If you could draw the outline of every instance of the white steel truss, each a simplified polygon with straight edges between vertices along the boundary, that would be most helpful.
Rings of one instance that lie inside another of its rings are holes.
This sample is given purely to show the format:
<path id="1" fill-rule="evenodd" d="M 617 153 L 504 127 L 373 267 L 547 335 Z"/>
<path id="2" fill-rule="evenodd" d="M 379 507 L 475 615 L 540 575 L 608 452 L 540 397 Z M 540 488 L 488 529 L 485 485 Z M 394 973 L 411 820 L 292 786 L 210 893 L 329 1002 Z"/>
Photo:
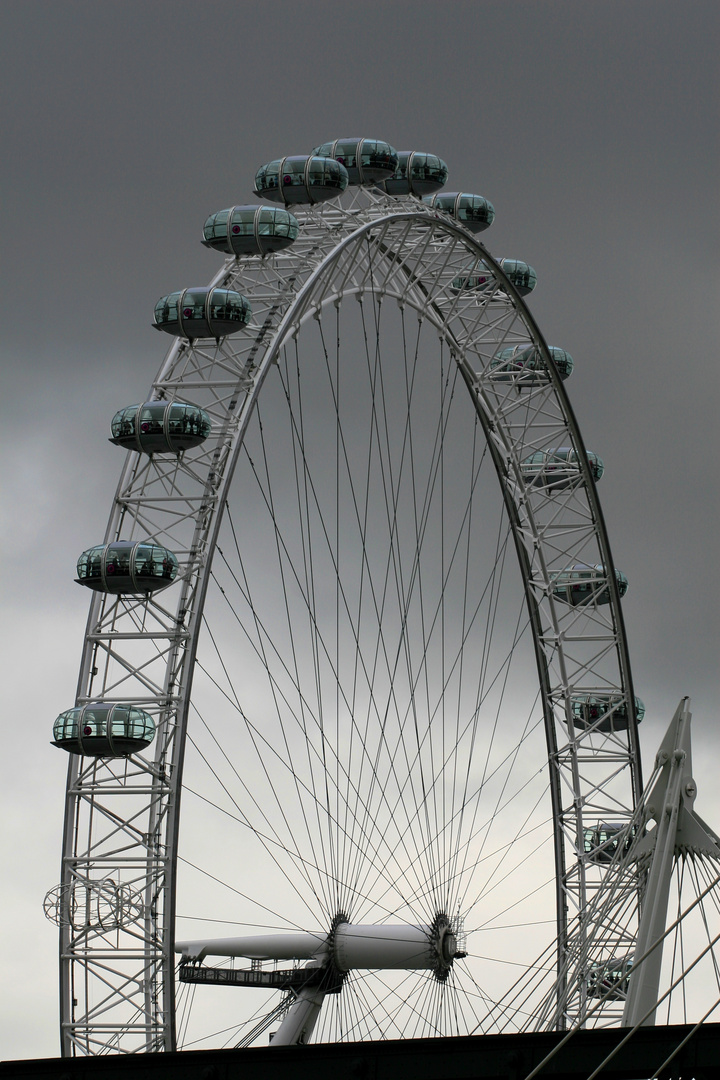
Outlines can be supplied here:
<path id="1" fill-rule="evenodd" d="M 150 398 L 189 400 L 209 412 L 213 433 L 200 449 L 175 456 L 127 453 L 104 539 L 150 539 L 174 551 L 180 563 L 179 581 L 169 590 L 146 598 L 92 594 L 76 702 L 121 701 L 139 706 L 154 716 L 158 732 L 152 749 L 121 759 L 72 756 L 68 776 L 61 884 L 56 904 L 61 930 L 61 1004 L 64 1055 L 170 1050 L 175 1047 L 174 925 L 180 794 L 189 704 L 204 602 L 224 509 L 247 427 L 268 372 L 304 324 L 354 297 L 376 306 L 393 300 L 435 328 L 448 349 L 485 434 L 512 529 L 525 588 L 544 713 L 553 808 L 557 906 L 558 1008 L 551 1022 L 559 1028 L 576 1021 L 584 1007 L 584 989 L 569 960 L 586 954 L 587 924 L 579 917 L 602 882 L 603 870 L 585 852 L 585 830 L 601 821 L 630 822 L 641 785 L 634 698 L 614 563 L 579 428 L 542 335 L 515 288 L 484 247 L 454 220 L 411 198 L 394 199 L 361 188 L 343 202 L 300 210 L 301 233 L 293 247 L 276 255 L 228 259 L 211 284 L 240 290 L 252 302 L 253 320 L 246 333 L 232 338 L 173 343 L 153 383 Z M 571 446 L 578 462 L 578 481 L 556 491 L 529 482 L 523 463 L 532 453 Z M 530 383 L 515 376 L 499 380 L 493 360 L 500 349 L 532 341 L 549 377 Z M 572 697 L 606 694 L 609 714 L 625 711 L 629 730 L 607 729 L 607 715 L 581 728 L 574 723 Z M 558 597 L 557 578 L 578 563 L 596 569 L 588 601 L 572 606 Z M 457 280 L 481 265 L 492 269 L 493 285 L 481 293 L 457 289 Z M 106 896 L 115 896 L 114 918 L 100 917 Z M 611 926 L 598 952 L 618 950 Z"/>

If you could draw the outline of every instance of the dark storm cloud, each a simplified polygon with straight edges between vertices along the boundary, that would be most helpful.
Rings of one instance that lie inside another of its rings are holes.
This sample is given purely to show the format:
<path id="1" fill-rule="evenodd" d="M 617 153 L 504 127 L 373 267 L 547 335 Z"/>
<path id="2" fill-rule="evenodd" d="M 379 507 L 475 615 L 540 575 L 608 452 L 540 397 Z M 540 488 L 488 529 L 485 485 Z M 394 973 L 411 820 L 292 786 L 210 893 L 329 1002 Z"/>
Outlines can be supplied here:
<path id="1" fill-rule="evenodd" d="M 13 979 L 12 1037 L 4 1042 L 7 1056 L 54 1054 L 55 936 L 39 911 L 41 895 L 57 878 L 64 761 L 47 743 L 53 718 L 73 697 L 86 602 L 73 580 L 75 555 L 103 534 L 120 458 L 106 440 L 109 418 L 117 407 L 142 398 L 166 347 L 149 326 L 157 296 L 210 278 L 218 258 L 198 245 L 199 231 L 208 212 L 249 198 L 256 166 L 283 153 L 301 153 L 327 138 L 363 133 L 439 153 L 450 164 L 450 188 L 481 192 L 494 202 L 498 217 L 486 241 L 494 253 L 528 259 L 541 281 L 531 305 L 550 343 L 566 346 L 577 360 L 570 391 L 588 445 L 602 455 L 607 470 L 600 489 L 617 564 L 631 579 L 625 608 L 638 691 L 650 707 L 645 726 L 650 754 L 681 694 L 693 694 L 699 740 L 700 811 L 712 821 L 703 797 L 716 770 L 717 646 L 717 362 L 718 8 L 716 2 L 486 2 L 296 3 L 84 2 L 4 2 L 0 70 L 5 108 L 0 128 L 4 178 L 2 289 L 3 301 L 7 656 L 14 672 L 7 700 L 15 761 L 25 764 L 6 779 L 9 855 L 15 870 L 9 914 L 28 941 Z M 39 749 L 28 750 L 28 729 Z M 38 849 L 28 859 L 29 835 Z"/>

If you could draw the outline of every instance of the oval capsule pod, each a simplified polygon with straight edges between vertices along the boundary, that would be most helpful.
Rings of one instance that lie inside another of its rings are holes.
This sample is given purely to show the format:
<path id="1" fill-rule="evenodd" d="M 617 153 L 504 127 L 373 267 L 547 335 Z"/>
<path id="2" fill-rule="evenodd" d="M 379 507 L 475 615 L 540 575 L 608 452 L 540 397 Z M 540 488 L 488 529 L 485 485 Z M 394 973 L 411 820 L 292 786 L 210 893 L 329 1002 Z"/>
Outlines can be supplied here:
<path id="1" fill-rule="evenodd" d="M 583 478 L 580 456 L 573 447 L 561 447 L 545 451 L 537 451 L 521 462 L 520 469 L 524 479 L 531 486 L 544 488 L 547 492 L 555 492 L 578 486 Z M 591 451 L 585 451 L 591 475 L 596 482 L 603 476 L 604 466 L 598 455 Z"/>
<path id="2" fill-rule="evenodd" d="M 205 287 L 198 287 L 172 293 L 162 298 L 155 304 L 153 327 L 173 335 L 193 340 L 197 338 L 220 338 L 236 333 L 244 328 L 250 321 L 252 310 L 248 299 L 231 289 Z"/>
<path id="3" fill-rule="evenodd" d="M 492 204 L 482 196 L 459 192 L 443 192 L 426 197 L 422 200 L 433 208 L 449 214 L 473 233 L 478 233 L 483 231 L 491 225 L 495 217 L 495 210 Z"/>
<path id="4" fill-rule="evenodd" d="M 53 724 L 53 741 L 55 745 L 71 753 L 93 756 L 119 757 L 142 750 L 152 742 L 155 732 L 155 724 L 151 716 L 142 709 L 125 703 L 94 702 L 62 712 Z"/>
<path id="5" fill-rule="evenodd" d="M 497 381 L 513 382 L 520 387 L 530 387 L 548 383 L 551 377 L 540 351 L 533 342 L 525 342 L 504 348 L 494 355 L 490 362 L 488 373 L 489 377 Z M 548 351 L 556 371 L 563 381 L 570 377 L 575 363 L 571 355 L 559 347 L 549 346 Z"/>
<path id="6" fill-rule="evenodd" d="M 610 733 L 627 730 L 630 722 L 627 699 L 622 694 L 593 691 L 571 696 L 570 706 L 574 726 L 579 729 L 592 729 L 604 733 Z M 637 723 L 641 722 L 645 714 L 645 706 L 640 698 L 635 697 L 635 708 Z"/>
<path id="7" fill-rule="evenodd" d="M 392 177 L 398 165 L 398 152 L 388 143 L 377 139 L 361 138 L 346 138 L 327 142 L 313 150 L 313 154 L 334 159 L 347 170 L 349 185 L 366 185 L 376 183 Z"/>
<path id="8" fill-rule="evenodd" d="M 116 413 L 111 422 L 112 437 L 109 441 L 124 448 L 150 454 L 161 453 L 179 453 L 198 446 L 208 437 L 211 431 L 210 417 L 204 410 L 193 404 L 179 401 L 152 401 L 125 407 Z"/>
<path id="9" fill-rule="evenodd" d="M 392 176 L 379 182 L 378 186 L 389 195 L 394 196 L 414 195 L 421 198 L 438 191 L 447 182 L 448 168 L 445 162 L 435 155 L 417 151 L 399 151 L 398 156 L 398 164 Z"/>
<path id="10" fill-rule="evenodd" d="M 537 275 L 533 268 L 523 261 L 505 258 L 498 259 L 498 262 L 505 274 L 520 296 L 528 295 L 536 287 L 537 281 Z"/>
<path id="11" fill-rule="evenodd" d="M 597 865 L 609 865 L 620 853 L 621 857 L 628 852 L 637 833 L 635 826 L 629 827 L 621 822 L 611 823 L 603 822 L 583 830 L 583 849 L 588 861 Z"/>
<path id="12" fill-rule="evenodd" d="M 586 978 L 587 993 L 589 998 L 601 998 L 605 1000 L 624 1000 L 627 996 L 628 986 L 633 960 L 632 956 L 624 958 L 612 958 L 591 963 Z"/>
<path id="13" fill-rule="evenodd" d="M 490 268 L 483 269 L 484 264 L 478 269 L 473 268 L 468 274 L 455 278 L 452 283 L 451 287 L 455 292 L 468 291 L 485 292 L 493 284 L 497 285 L 497 291 L 493 298 L 504 299 L 507 295 L 507 289 L 503 280 L 497 280 Z M 502 258 L 497 261 L 520 297 L 527 295 L 536 287 L 537 277 L 532 267 L 521 261 Z"/>
<path id="14" fill-rule="evenodd" d="M 605 568 L 601 565 L 591 566 L 580 562 L 570 568 L 553 575 L 553 594 L 559 599 L 573 606 L 601 605 L 610 603 L 610 592 Z M 615 572 L 620 598 L 626 594 L 628 586 L 627 578 L 616 568 Z"/>
<path id="15" fill-rule="evenodd" d="M 341 194 L 348 187 L 348 175 L 343 165 L 330 157 L 313 155 L 300 155 L 276 160 L 262 166 L 257 172 L 255 178 L 255 194 L 259 197 L 286 204 L 313 204 L 329 200 Z"/>
<path id="16" fill-rule="evenodd" d="M 484 292 L 495 283 L 495 279 L 489 267 L 483 264 L 474 267 L 473 271 L 458 277 L 454 278 L 450 286 L 453 292 L 459 293 L 464 292 Z"/>
<path id="17" fill-rule="evenodd" d="M 77 562 L 78 583 L 96 591 L 118 595 L 125 594 L 146 594 L 165 588 L 170 585 L 177 575 L 178 561 L 175 555 L 164 547 L 149 541 L 129 541 L 119 540 L 111 543 L 96 546 L 83 552 Z"/>
<path id="18" fill-rule="evenodd" d="M 282 250 L 292 244 L 298 236 L 299 222 L 286 208 L 249 205 L 242 205 L 219 211 L 209 216 L 204 226 L 202 243 L 206 246 L 225 253 L 237 256 L 265 254 Z"/>

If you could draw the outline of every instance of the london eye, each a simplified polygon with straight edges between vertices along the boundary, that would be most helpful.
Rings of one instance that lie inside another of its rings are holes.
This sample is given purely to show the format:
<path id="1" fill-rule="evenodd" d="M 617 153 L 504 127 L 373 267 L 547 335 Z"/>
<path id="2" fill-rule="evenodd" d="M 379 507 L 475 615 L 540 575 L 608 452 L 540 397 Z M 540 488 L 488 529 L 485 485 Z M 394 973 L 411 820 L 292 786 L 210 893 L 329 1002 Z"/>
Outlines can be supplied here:
<path id="1" fill-rule="evenodd" d="M 595 923 L 608 873 L 637 840 L 642 788 L 637 730 L 644 710 L 633 686 L 622 614 L 627 579 L 614 561 L 596 490 L 603 475 L 602 446 L 585 447 L 565 386 L 575 362 L 559 342 L 547 343 L 526 302 L 538 278 L 519 253 L 494 257 L 480 239 L 496 214 L 486 195 L 444 191 L 448 167 L 431 152 L 399 152 L 378 139 L 339 139 L 261 167 L 254 180 L 258 201 L 211 212 L 201 237 L 223 260 L 208 286 L 177 284 L 154 305 L 154 327 L 173 339 L 150 386 L 118 405 L 108 433 L 125 458 L 104 536 L 91 537 L 78 562 L 78 581 L 92 592 L 75 705 L 58 716 L 53 739 L 70 754 L 61 883 L 45 903 L 60 927 L 63 1054 L 129 1053 L 214 1045 L 419 1037 L 615 1022 L 621 1019 L 638 924 L 638 878 Z"/>

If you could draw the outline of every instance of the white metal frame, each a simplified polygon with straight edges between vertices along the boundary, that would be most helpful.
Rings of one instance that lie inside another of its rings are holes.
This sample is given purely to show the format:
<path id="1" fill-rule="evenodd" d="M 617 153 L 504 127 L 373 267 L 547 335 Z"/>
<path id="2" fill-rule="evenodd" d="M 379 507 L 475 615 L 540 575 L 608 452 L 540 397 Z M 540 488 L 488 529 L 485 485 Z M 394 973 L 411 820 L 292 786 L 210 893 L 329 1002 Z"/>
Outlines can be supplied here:
<path id="1" fill-rule="evenodd" d="M 295 210 L 302 230 L 294 246 L 274 256 L 228 259 L 211 283 L 237 289 L 250 298 L 254 320 L 247 333 L 216 342 L 174 342 L 153 384 L 150 397 L 189 400 L 209 410 L 214 433 L 202 448 L 177 457 L 127 453 L 104 540 L 150 538 L 176 552 L 182 568 L 173 588 L 146 598 L 92 595 L 78 686 L 77 704 L 102 699 L 131 702 L 154 715 L 158 732 L 152 750 L 123 760 L 71 757 L 67 787 L 60 912 L 62 1053 L 70 1055 L 174 1049 L 174 896 L 185 731 L 203 603 L 224 505 L 250 413 L 279 350 L 305 321 L 348 296 L 394 297 L 434 324 L 451 350 L 486 434 L 514 534 L 532 625 L 544 708 L 554 817 L 561 1013 L 553 1021 L 560 1028 L 583 1011 L 583 983 L 567 973 L 565 958 L 578 953 L 579 916 L 603 876 L 583 853 L 583 827 L 603 820 L 630 821 L 641 784 L 634 697 L 616 577 L 602 573 L 597 586 L 610 590 L 611 604 L 570 607 L 553 594 L 553 575 L 578 562 L 612 568 L 611 551 L 577 423 L 540 331 L 521 298 L 482 244 L 448 216 L 411 198 L 395 199 L 357 188 L 344 202 Z M 562 445 L 576 448 L 583 482 L 554 495 L 527 483 L 520 463 L 532 452 Z M 598 727 L 576 730 L 570 711 L 571 696 L 596 689 L 615 696 L 632 717 L 628 733 L 601 734 Z M 494 378 L 489 362 L 500 347 L 531 340 L 543 355 L 550 379 L 526 389 Z M 133 918 L 110 930 L 98 921 L 73 919 L 79 889 L 87 895 L 109 878 L 134 895 Z M 492 267 L 496 285 L 484 295 L 453 291 L 451 283 L 477 259 Z"/>

